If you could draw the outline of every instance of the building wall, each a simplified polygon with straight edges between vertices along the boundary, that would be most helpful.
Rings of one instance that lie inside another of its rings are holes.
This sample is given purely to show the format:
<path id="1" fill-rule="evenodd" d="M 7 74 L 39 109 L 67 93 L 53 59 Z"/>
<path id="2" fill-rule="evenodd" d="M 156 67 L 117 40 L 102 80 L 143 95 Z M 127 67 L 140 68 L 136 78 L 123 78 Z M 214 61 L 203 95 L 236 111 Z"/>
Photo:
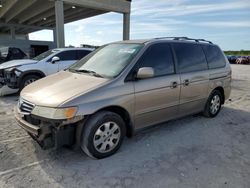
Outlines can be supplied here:
<path id="1" fill-rule="evenodd" d="M 29 40 L 15 39 L 11 39 L 4 37 L 0 37 L 0 47 L 8 46 L 11 47 L 15 47 L 19 48 L 29 56 L 27 57 L 32 57 L 32 52 L 31 45 L 41 45 L 48 46 L 49 50 L 50 49 L 56 48 L 56 43 L 47 41 L 37 41 Z"/>
<path id="2" fill-rule="evenodd" d="M 11 35 L 10 34 L 0 33 L 0 39 L 11 39 Z M 28 35 L 15 35 L 16 39 L 21 39 L 25 40 L 29 39 Z"/>

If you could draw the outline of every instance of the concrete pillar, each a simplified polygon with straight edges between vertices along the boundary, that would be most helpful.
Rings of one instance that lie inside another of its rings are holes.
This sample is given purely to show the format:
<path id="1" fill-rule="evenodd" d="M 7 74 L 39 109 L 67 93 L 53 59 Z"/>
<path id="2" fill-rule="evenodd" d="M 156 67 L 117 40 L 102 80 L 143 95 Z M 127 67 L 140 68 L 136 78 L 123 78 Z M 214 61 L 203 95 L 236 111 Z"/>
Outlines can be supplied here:
<path id="1" fill-rule="evenodd" d="M 56 36 L 57 46 L 58 48 L 62 48 L 65 47 L 65 43 L 64 30 L 64 10 L 63 1 L 59 0 L 56 0 L 55 3 L 55 8 L 56 24 Z"/>
<path id="2" fill-rule="evenodd" d="M 129 38 L 130 34 L 130 13 L 124 13 L 123 16 L 123 40 L 129 40 L 130 36 Z"/>
<path id="3" fill-rule="evenodd" d="M 15 27 L 11 27 L 10 29 L 11 39 L 16 39 L 15 32 Z"/>
<path id="4" fill-rule="evenodd" d="M 25 36 L 25 40 L 29 40 L 29 34 L 26 34 Z"/>
<path id="5" fill-rule="evenodd" d="M 57 43 L 57 37 L 56 28 L 54 28 L 53 31 L 53 41 L 56 45 Z"/>

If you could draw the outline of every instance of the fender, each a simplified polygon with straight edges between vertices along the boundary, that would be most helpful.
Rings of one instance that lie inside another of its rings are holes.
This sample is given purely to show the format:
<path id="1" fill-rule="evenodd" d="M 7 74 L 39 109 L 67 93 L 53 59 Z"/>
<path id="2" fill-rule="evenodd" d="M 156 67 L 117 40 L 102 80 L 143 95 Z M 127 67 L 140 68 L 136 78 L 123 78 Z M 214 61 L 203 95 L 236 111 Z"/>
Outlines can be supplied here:
<path id="1" fill-rule="evenodd" d="M 19 87 L 22 80 L 25 76 L 34 74 L 35 75 L 39 75 L 41 78 L 46 77 L 45 73 L 39 70 L 30 70 L 26 71 L 22 71 L 24 72 L 20 71 L 21 73 L 19 77 L 18 76 L 17 85 Z"/>

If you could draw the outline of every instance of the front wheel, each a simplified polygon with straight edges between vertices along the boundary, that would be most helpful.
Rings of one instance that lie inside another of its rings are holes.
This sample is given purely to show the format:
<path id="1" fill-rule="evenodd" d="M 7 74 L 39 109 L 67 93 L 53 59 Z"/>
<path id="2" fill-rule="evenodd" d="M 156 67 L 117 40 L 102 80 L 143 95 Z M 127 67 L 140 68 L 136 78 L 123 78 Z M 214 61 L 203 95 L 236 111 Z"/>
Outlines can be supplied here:
<path id="1" fill-rule="evenodd" d="M 20 84 L 19 90 L 21 91 L 23 88 L 39 79 L 40 79 L 40 77 L 36 75 L 28 75 L 26 76 L 22 79 L 22 80 Z"/>
<path id="2" fill-rule="evenodd" d="M 88 156 L 99 159 L 107 157 L 115 153 L 120 147 L 122 143 L 123 139 L 125 135 L 125 124 L 123 120 L 118 114 L 111 112 L 106 111 L 102 111 L 95 114 L 88 120 L 84 126 L 81 141 L 81 147 L 82 149 Z"/>
<path id="3" fill-rule="evenodd" d="M 220 91 L 216 90 L 214 90 L 210 95 L 207 101 L 203 114 L 207 117 L 213 117 L 217 116 L 217 115 L 220 111 L 222 103 L 222 96 Z"/>

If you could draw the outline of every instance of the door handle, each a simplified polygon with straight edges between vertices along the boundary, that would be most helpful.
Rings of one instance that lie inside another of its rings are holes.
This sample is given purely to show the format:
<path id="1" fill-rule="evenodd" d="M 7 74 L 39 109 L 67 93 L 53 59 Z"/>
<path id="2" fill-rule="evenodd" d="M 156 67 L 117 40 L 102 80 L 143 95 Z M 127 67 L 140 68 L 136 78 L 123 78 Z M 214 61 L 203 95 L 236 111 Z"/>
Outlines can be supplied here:
<path id="1" fill-rule="evenodd" d="M 184 86 L 188 86 L 189 84 L 189 80 L 187 79 L 185 80 L 184 80 L 183 84 Z"/>
<path id="2" fill-rule="evenodd" d="M 170 88 L 173 88 L 171 89 L 177 88 L 178 84 L 175 80 L 173 83 L 172 81 Z"/>

